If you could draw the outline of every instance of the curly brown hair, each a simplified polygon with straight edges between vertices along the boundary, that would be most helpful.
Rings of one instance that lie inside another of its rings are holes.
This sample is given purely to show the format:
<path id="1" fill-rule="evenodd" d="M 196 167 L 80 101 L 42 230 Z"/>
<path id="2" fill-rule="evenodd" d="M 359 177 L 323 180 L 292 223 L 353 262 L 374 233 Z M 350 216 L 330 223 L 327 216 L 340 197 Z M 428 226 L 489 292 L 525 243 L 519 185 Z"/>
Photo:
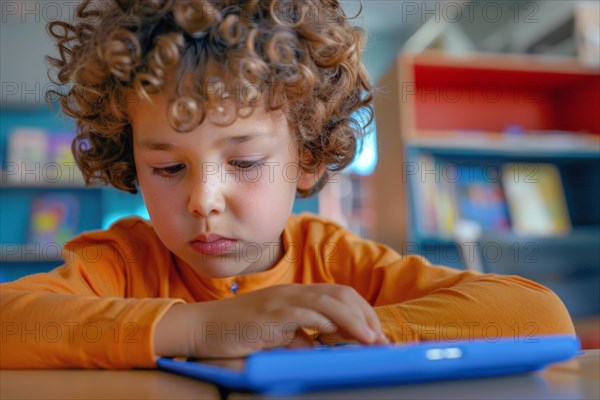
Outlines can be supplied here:
<path id="1" fill-rule="evenodd" d="M 366 128 L 373 118 L 371 89 L 361 57 L 366 35 L 359 27 L 351 27 L 337 0 L 85 0 L 78 6 L 74 22 L 55 21 L 48 24 L 48 31 L 58 44 L 59 58 L 46 58 L 57 71 L 53 83 L 68 86 L 64 91 L 48 91 L 47 98 L 58 97 L 64 113 L 77 120 L 77 135 L 71 147 L 87 184 L 102 183 L 137 194 L 130 119 L 127 114 L 127 104 L 163 90 L 169 82 L 175 82 L 166 115 L 171 126 L 180 133 L 192 130 L 215 110 L 223 111 L 224 100 L 234 95 L 236 108 L 231 117 L 221 118 L 220 123 L 228 124 L 252 111 L 261 97 L 269 110 L 282 109 L 295 132 L 304 172 L 312 172 L 325 165 L 325 173 L 314 188 L 298 194 L 307 196 L 319 190 L 326 182 L 329 172 L 340 171 L 350 164 L 360 149 Z"/>

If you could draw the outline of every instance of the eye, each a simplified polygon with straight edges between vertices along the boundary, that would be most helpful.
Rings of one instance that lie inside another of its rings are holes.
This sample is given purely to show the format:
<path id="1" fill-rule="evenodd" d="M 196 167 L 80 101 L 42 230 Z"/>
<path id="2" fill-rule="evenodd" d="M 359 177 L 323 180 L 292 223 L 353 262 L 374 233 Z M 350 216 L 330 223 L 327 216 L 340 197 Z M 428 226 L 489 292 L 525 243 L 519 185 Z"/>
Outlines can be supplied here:
<path id="1" fill-rule="evenodd" d="M 245 160 L 233 160 L 229 163 L 233 166 L 240 169 L 248 169 L 257 168 L 263 165 L 265 161 L 261 160 L 253 160 L 249 161 Z"/>
<path id="2" fill-rule="evenodd" d="M 181 171 L 185 168 L 185 164 L 177 164 L 173 165 L 161 168 L 153 168 L 152 170 L 152 174 L 166 178 L 172 178 L 174 177 Z"/>

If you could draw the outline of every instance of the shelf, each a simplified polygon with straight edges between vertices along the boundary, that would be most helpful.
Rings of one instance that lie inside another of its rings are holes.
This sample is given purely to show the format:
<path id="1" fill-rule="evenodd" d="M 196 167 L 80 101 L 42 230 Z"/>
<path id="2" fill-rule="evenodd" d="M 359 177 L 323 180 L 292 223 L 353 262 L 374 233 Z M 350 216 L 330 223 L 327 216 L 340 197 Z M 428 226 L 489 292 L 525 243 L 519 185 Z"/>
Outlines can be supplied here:
<path id="1" fill-rule="evenodd" d="M 452 186 L 453 180 L 429 182 L 425 178 L 447 165 L 469 168 L 475 163 L 474 169 L 491 167 L 498 168 L 508 163 L 550 164 L 558 168 L 572 226 L 600 225 L 600 208 L 596 202 L 600 180 L 598 165 L 600 161 L 600 69 L 581 65 L 577 59 L 562 57 L 546 57 L 523 55 L 473 53 L 456 56 L 432 49 L 417 53 L 405 52 L 398 55 L 396 62 L 377 85 L 383 89 L 374 96 L 379 157 L 374 179 L 376 212 L 374 226 L 374 239 L 398 249 L 408 241 L 429 246 L 452 244 L 452 235 L 429 234 L 433 226 L 452 226 L 449 210 L 458 204 L 458 190 L 466 190 L 467 183 Z M 494 196 L 493 185 L 487 185 L 487 193 L 479 185 L 479 196 Z M 503 196 L 497 194 L 490 202 Z"/>
<path id="2" fill-rule="evenodd" d="M 537 275 L 541 276 L 545 275 L 566 276 L 570 274 L 580 274 L 585 271 L 600 271 L 600 253 L 597 248 L 600 241 L 600 227 L 576 227 L 569 234 L 558 236 L 520 236 L 510 233 L 489 232 L 482 235 L 479 242 L 485 264 L 491 272 L 499 272 L 509 274 L 522 274 L 526 271 L 530 276 Z"/>
<path id="3" fill-rule="evenodd" d="M 410 243 L 418 243 L 424 246 L 436 246 L 434 245 L 443 246 L 455 246 L 456 244 L 454 240 L 445 236 L 439 235 L 415 235 Z"/>
<path id="4" fill-rule="evenodd" d="M 499 132 L 506 130 L 508 126 L 517 126 L 524 131 L 555 131 L 586 132 L 600 136 L 600 123 L 597 112 L 600 107 L 600 69 L 584 67 L 574 60 L 564 59 L 551 59 L 529 56 L 477 54 L 460 57 L 433 51 L 428 51 L 417 55 L 405 53 L 399 57 L 397 83 L 400 90 L 398 101 L 402 106 L 401 135 L 405 138 L 417 137 L 420 132 L 434 130 L 465 130 Z"/>
<path id="5" fill-rule="evenodd" d="M 597 249 L 600 238 L 600 226 L 574 228 L 569 234 L 558 236 L 519 236 L 510 231 L 504 232 L 483 232 L 479 238 L 469 238 L 462 247 L 458 242 L 443 236 L 430 235 L 414 237 L 413 247 L 421 250 L 429 248 L 430 253 L 435 257 L 440 257 L 446 255 L 444 248 L 455 247 L 458 251 L 457 256 L 462 261 L 465 255 L 470 256 L 475 263 L 478 258 L 482 262 L 485 271 L 495 273 L 521 275 L 525 274 L 531 278 L 539 278 L 550 279 L 554 276 L 558 281 L 568 277 L 578 277 L 600 273 L 600 254 Z"/>
<path id="6" fill-rule="evenodd" d="M 37 243 L 2 243 L 2 251 L 0 254 L 0 261 L 3 263 L 58 263 L 63 261 L 61 254 L 63 247 L 53 243 L 42 247 Z"/>
<path id="7" fill-rule="evenodd" d="M 450 54 L 444 51 L 428 50 L 429 51 L 414 53 L 405 53 L 402 55 L 408 59 L 412 59 L 413 63 L 424 66 L 429 66 L 438 68 L 441 66 L 457 69 L 484 70 L 489 70 L 503 72 L 512 71 L 542 73 L 546 73 L 554 75 L 561 74 L 586 75 L 595 74 L 600 74 L 600 68 L 583 65 L 577 58 L 558 56 L 552 56 L 548 55 L 544 56 L 536 55 L 512 54 L 508 55 L 492 53 L 460 54 Z"/>
<path id="8" fill-rule="evenodd" d="M 28 184 L 6 183 L 0 183 L 0 190 L 8 189 L 12 189 L 41 190 L 56 190 L 60 189 L 73 190 L 100 190 L 106 188 L 103 186 L 86 186 L 79 184 L 63 184 L 59 183 L 55 184 Z"/>
<path id="9" fill-rule="evenodd" d="M 578 226 L 571 229 L 569 233 L 562 235 L 540 236 L 530 236 L 518 235 L 512 232 L 487 232 L 486 234 L 488 238 L 500 241 L 538 241 L 546 245 L 553 246 L 557 244 L 561 244 L 566 245 L 574 243 L 585 243 L 592 244 L 595 242 L 600 243 L 600 226 Z"/>
<path id="10" fill-rule="evenodd" d="M 518 235 L 511 231 L 485 231 L 484 233 L 486 240 L 490 240 L 507 243 L 510 242 L 529 242 L 534 241 L 542 243 L 546 246 L 577 244 L 587 244 L 600 243 L 600 226 L 578 226 L 571 229 L 568 234 L 547 236 L 530 236 Z M 452 239 L 442 235 L 429 234 L 427 235 L 419 235 L 414 239 L 421 242 L 434 243 L 440 243 L 446 245 L 456 242 Z"/>
<path id="11" fill-rule="evenodd" d="M 536 157 L 595 158 L 600 156 L 600 137 L 595 135 L 583 134 L 528 132 L 516 134 L 493 132 L 427 131 L 419 131 L 418 134 L 413 135 L 405 142 L 408 150 L 415 149 L 434 153 L 492 155 L 514 156 L 521 155 Z"/>
<path id="12" fill-rule="evenodd" d="M 0 283 L 8 282 L 16 280 L 24 276 L 34 274 L 48 272 L 62 264 L 62 262 L 47 262 L 25 263 L 17 263 L 3 262 L 0 267 Z"/>

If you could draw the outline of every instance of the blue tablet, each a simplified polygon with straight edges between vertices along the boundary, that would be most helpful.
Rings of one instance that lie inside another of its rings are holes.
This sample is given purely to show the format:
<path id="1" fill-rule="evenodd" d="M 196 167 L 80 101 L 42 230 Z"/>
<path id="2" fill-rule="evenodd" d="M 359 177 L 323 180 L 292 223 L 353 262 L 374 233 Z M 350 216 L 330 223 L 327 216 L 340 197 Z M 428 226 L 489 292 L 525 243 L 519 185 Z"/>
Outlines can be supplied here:
<path id="1" fill-rule="evenodd" d="M 578 354 L 580 349 L 579 340 L 573 336 L 554 335 L 519 338 L 482 339 L 450 342 L 426 342 L 415 344 L 397 344 L 373 346 L 359 345 L 324 346 L 302 349 L 279 349 L 260 351 L 242 359 L 207 359 L 181 360 L 166 358 L 159 359 L 157 364 L 160 369 L 216 384 L 229 390 L 246 391 L 278 395 L 323 390 L 403 384 L 435 380 L 487 377 L 522 373 L 539 370 L 551 363 L 568 360 Z"/>

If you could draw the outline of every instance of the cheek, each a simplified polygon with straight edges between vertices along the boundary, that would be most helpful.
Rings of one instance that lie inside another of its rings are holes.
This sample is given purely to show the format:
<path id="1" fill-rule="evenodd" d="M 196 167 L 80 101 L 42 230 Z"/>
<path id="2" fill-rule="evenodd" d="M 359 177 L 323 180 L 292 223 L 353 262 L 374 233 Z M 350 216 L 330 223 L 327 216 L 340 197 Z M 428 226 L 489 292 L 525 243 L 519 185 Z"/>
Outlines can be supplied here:
<path id="1" fill-rule="evenodd" d="M 139 186 L 143 196 L 145 204 L 149 210 L 157 202 L 156 198 L 160 196 L 161 192 L 151 178 L 142 173 L 138 173 L 138 180 Z"/>
<path id="2" fill-rule="evenodd" d="M 278 199 L 287 198 L 291 195 L 293 197 L 296 191 L 297 174 L 298 170 L 297 165 L 289 162 L 276 166 L 270 173 L 268 179 L 263 179 L 262 185 L 262 190 L 269 193 L 269 196 L 277 197 Z"/>
<path id="3" fill-rule="evenodd" d="M 273 171 L 270 176 L 264 174 L 261 179 L 253 183 L 247 183 L 236 187 L 237 193 L 236 198 L 239 200 L 238 205 L 248 209 L 252 209 L 254 214 L 268 217 L 269 216 L 273 217 L 282 213 L 289 213 L 296 194 L 296 185 L 293 179 L 288 179 L 281 173 L 281 169 Z"/>
<path id="4" fill-rule="evenodd" d="M 177 190 L 173 190 L 160 183 L 160 180 L 153 176 L 149 177 L 139 176 L 138 180 L 147 210 L 152 220 L 157 222 L 172 215 L 175 209 L 174 205 L 178 200 L 179 196 Z"/>

